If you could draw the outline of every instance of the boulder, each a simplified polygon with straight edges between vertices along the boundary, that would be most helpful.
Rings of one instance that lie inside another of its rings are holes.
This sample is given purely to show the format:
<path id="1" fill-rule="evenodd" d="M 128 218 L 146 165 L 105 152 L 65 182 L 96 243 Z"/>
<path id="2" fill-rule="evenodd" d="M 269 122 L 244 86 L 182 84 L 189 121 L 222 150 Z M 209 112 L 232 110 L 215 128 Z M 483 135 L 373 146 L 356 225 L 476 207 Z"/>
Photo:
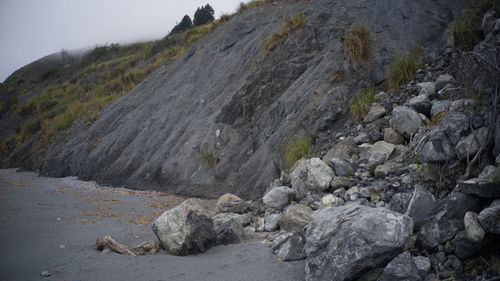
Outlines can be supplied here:
<path id="1" fill-rule="evenodd" d="M 500 165 L 495 170 L 495 171 L 491 173 L 489 177 L 485 178 L 475 178 L 464 181 L 459 181 L 458 186 L 463 193 L 469 194 L 473 194 L 479 197 L 488 198 L 495 198 L 500 196 Z"/>
<path id="2" fill-rule="evenodd" d="M 410 136 L 417 132 L 418 128 L 422 126 L 422 120 L 419 114 L 414 110 L 405 106 L 397 106 L 393 109 L 391 121 L 390 119 L 391 127 L 393 128 L 402 135 L 406 138 L 410 138 Z"/>
<path id="3" fill-rule="evenodd" d="M 336 144 L 323 156 L 323 161 L 326 163 L 330 163 L 331 158 L 338 158 L 349 159 L 351 158 L 353 154 L 357 153 L 357 147 L 354 141 L 354 137 L 346 137 L 345 139 Z"/>
<path id="4" fill-rule="evenodd" d="M 305 248 L 307 257 L 306 264 L 306 280 L 312 281 L 317 280 L 350 280 L 364 272 L 382 265 L 394 257 L 404 246 L 406 241 L 413 232 L 413 224 L 411 218 L 402 214 L 398 214 L 384 208 L 373 208 L 350 204 L 336 208 L 327 208 L 316 211 L 313 215 L 306 234 L 306 244 Z"/>
<path id="5" fill-rule="evenodd" d="M 359 144 L 358 148 L 360 160 L 367 160 L 368 158 L 368 152 L 373 145 L 368 143 L 364 143 L 360 145 Z"/>
<path id="6" fill-rule="evenodd" d="M 287 206 L 290 202 L 291 201 L 295 199 L 295 190 L 286 186 L 278 186 L 280 187 L 275 187 L 270 190 L 263 198 L 263 202 L 267 207 L 272 208 L 279 210 L 281 210 Z"/>
<path id="7" fill-rule="evenodd" d="M 251 215 L 250 213 L 246 214 L 226 213 L 220 213 L 212 217 L 213 223 L 215 229 L 217 228 L 224 223 L 232 219 L 236 220 L 243 226 L 250 224 L 251 219 Z"/>
<path id="8" fill-rule="evenodd" d="M 425 115 L 429 115 L 431 107 L 431 101 L 428 97 L 427 95 L 420 95 L 418 96 L 413 98 L 409 100 L 408 105 L 416 111 Z"/>
<path id="9" fill-rule="evenodd" d="M 376 120 L 386 114 L 386 108 L 381 105 L 377 103 L 372 103 L 370 107 L 370 109 L 366 116 L 364 117 L 363 122 L 371 122 Z"/>
<path id="10" fill-rule="evenodd" d="M 448 84 L 452 82 L 453 82 L 454 78 L 452 75 L 446 74 L 442 74 L 436 79 L 435 84 L 435 90 L 438 91 L 445 87 Z"/>
<path id="11" fill-rule="evenodd" d="M 427 163 L 432 162 L 436 163 L 441 162 L 445 162 L 451 159 L 455 156 L 452 145 L 445 131 L 441 130 L 438 128 L 432 128 L 427 141 L 422 145 L 419 148 L 417 152 L 419 163 Z"/>
<path id="12" fill-rule="evenodd" d="M 395 145 L 384 141 L 379 141 L 372 145 L 372 147 L 368 150 L 367 155 L 367 156 L 369 160 L 374 154 L 379 153 L 383 154 L 385 158 L 385 160 L 389 159 L 390 155 L 391 155 L 395 148 Z"/>
<path id="13" fill-rule="evenodd" d="M 342 200 L 342 199 L 332 194 L 327 194 L 323 196 L 321 200 L 321 204 L 326 207 L 337 207 L 341 204 Z"/>
<path id="14" fill-rule="evenodd" d="M 384 131 L 384 140 L 385 142 L 397 145 L 398 144 L 404 144 L 404 139 L 399 133 L 394 130 L 390 128 L 386 128 Z"/>
<path id="15" fill-rule="evenodd" d="M 466 159 L 468 155 L 472 159 L 479 150 L 482 145 L 488 141 L 488 127 L 481 127 L 476 131 L 470 134 L 466 137 L 461 139 L 457 144 L 455 148 L 458 159 L 462 160 Z"/>
<path id="16" fill-rule="evenodd" d="M 449 100 L 433 100 L 432 102 L 430 114 L 432 115 L 430 116 L 435 116 L 443 112 L 448 112 L 451 105 L 451 101 Z"/>
<path id="17" fill-rule="evenodd" d="M 417 83 L 416 85 L 417 89 L 419 92 L 419 96 L 421 95 L 425 95 L 429 97 L 433 97 L 435 94 L 436 93 L 435 84 L 434 82 L 424 82 L 420 83 Z"/>
<path id="18" fill-rule="evenodd" d="M 453 238 L 459 231 L 464 229 L 464 224 L 463 220 L 464 216 L 467 211 L 477 211 L 481 204 L 480 200 L 474 196 L 464 194 L 459 192 L 454 192 L 446 198 L 440 201 L 434 205 L 429 216 L 423 223 L 418 235 L 418 241 L 425 249 L 430 250 L 447 241 Z"/>
<path id="19" fill-rule="evenodd" d="M 350 176 L 354 174 L 354 170 L 348 161 L 344 159 L 338 158 L 332 158 L 330 161 L 336 176 L 342 176 L 340 177 Z"/>
<path id="20" fill-rule="evenodd" d="M 397 193 L 393 195 L 389 203 L 389 204 L 388 208 L 393 211 L 396 212 L 403 214 L 405 213 L 408 207 L 412 197 L 412 194 L 406 193 L 402 192 L 404 193 Z"/>
<path id="21" fill-rule="evenodd" d="M 416 264 L 414 259 L 408 250 L 404 252 L 390 261 L 385 268 L 381 276 L 376 281 L 392 281 L 396 280 L 413 281 L 418 281 L 423 280 L 422 275 L 428 273 L 424 271 L 420 271 Z M 417 261 L 419 267 L 423 267 L 425 268 L 427 264 L 419 259 Z M 429 269 L 430 267 L 430 261 L 429 263 Z"/>
<path id="22" fill-rule="evenodd" d="M 486 179 L 492 175 L 495 172 L 496 168 L 495 166 L 489 165 L 490 166 L 486 166 L 483 170 L 478 176 L 477 178 L 482 179 Z"/>
<path id="23" fill-rule="evenodd" d="M 464 224 L 466 237 L 472 242 L 478 242 L 482 241 L 486 233 L 479 223 L 477 213 L 470 211 L 469 211 L 465 214 L 464 219 Z"/>
<path id="24" fill-rule="evenodd" d="M 351 178 L 347 177 L 334 177 L 331 182 L 330 185 L 333 189 L 334 190 L 341 188 L 349 188 L 354 185 L 354 181 Z"/>
<path id="25" fill-rule="evenodd" d="M 299 231 L 303 230 L 305 226 L 309 223 L 311 215 L 313 211 L 310 207 L 300 204 L 294 204 L 296 205 L 291 205 L 286 208 L 282 214 L 279 223 L 280 228 L 286 231 Z"/>
<path id="26" fill-rule="evenodd" d="M 232 213 L 237 213 L 241 214 L 247 212 L 249 206 L 248 202 L 245 201 L 233 194 L 227 193 L 221 196 L 220 196 L 216 204 L 216 213 L 221 213 L 225 212 Z"/>
<path id="27" fill-rule="evenodd" d="M 433 181 L 435 182 L 440 180 L 440 170 L 439 166 L 429 163 L 424 163 L 420 165 L 419 164 L 417 169 L 415 170 L 414 175 L 419 178 L 420 181 Z"/>
<path id="28" fill-rule="evenodd" d="M 484 15 L 482 20 L 481 27 L 483 34 L 486 35 L 491 31 L 492 31 L 496 23 L 496 19 L 495 12 L 494 10 L 488 10 Z"/>
<path id="29" fill-rule="evenodd" d="M 226 245 L 231 244 L 238 243 L 243 240 L 245 236 L 245 232 L 241 224 L 235 219 L 230 219 L 215 229 L 216 234 L 217 244 L 220 245 Z"/>
<path id="30" fill-rule="evenodd" d="M 370 172 L 374 172 L 375 168 L 379 165 L 384 163 L 387 159 L 386 155 L 384 153 L 378 152 L 374 154 L 368 159 L 368 163 L 366 165 L 366 169 Z"/>
<path id="31" fill-rule="evenodd" d="M 367 133 L 363 132 L 362 131 L 359 135 L 354 138 L 354 142 L 357 144 L 367 143 L 371 142 L 371 138 L 370 137 Z"/>
<path id="32" fill-rule="evenodd" d="M 406 215 L 410 216 L 413 220 L 415 230 L 419 230 L 423 222 L 429 215 L 435 203 L 435 198 L 431 193 L 418 184 L 415 188 L 413 195 L 409 203 L 408 207 L 406 211 Z"/>
<path id="33" fill-rule="evenodd" d="M 204 252 L 216 242 L 216 236 L 211 217 L 208 212 L 203 206 L 203 202 L 199 199 L 188 199 L 175 207 L 165 212 L 153 221 L 152 229 L 165 249 L 170 253 L 174 255 L 178 255 L 182 256 Z"/>
<path id="34" fill-rule="evenodd" d="M 496 199 L 488 208 L 483 209 L 479 214 L 478 217 L 479 222 L 483 229 L 489 233 L 500 234 L 500 199 Z"/>
<path id="35" fill-rule="evenodd" d="M 311 158 L 309 159 L 300 159 L 293 167 L 290 174 L 292 187 L 295 190 L 297 199 L 300 200 L 304 198 L 308 192 L 319 193 L 325 190 L 329 187 L 331 181 L 334 176 L 334 172 L 331 168 L 318 158 Z"/>
<path id="36" fill-rule="evenodd" d="M 292 261 L 304 259 L 306 257 L 305 252 L 305 237 L 303 232 L 295 232 L 287 238 L 285 242 L 281 245 L 277 251 L 278 257 L 283 261 Z"/>
<path id="37" fill-rule="evenodd" d="M 452 240 L 453 250 L 456 256 L 462 259 L 468 258 L 472 256 L 480 250 L 481 250 L 485 240 L 481 240 L 483 241 L 477 243 L 473 242 L 468 239 L 464 230 L 458 232 L 454 239 Z"/>
<path id="38" fill-rule="evenodd" d="M 464 114 L 460 112 L 451 112 L 441 119 L 438 126 L 435 130 L 441 130 L 445 131 L 448 138 L 453 145 L 456 145 L 462 137 L 467 135 L 469 131 L 470 127 L 470 121 L 468 117 Z"/>

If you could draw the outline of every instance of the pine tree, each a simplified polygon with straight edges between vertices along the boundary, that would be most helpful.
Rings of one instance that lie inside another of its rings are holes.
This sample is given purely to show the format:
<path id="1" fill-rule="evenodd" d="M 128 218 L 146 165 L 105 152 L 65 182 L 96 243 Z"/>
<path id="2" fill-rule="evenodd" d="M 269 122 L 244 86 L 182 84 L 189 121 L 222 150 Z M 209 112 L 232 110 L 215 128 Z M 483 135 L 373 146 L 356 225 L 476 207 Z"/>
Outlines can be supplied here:
<path id="1" fill-rule="evenodd" d="M 212 7 L 208 4 L 206 6 L 202 7 L 198 7 L 194 15 L 193 24 L 196 26 L 198 26 L 206 24 L 215 20 L 214 15 L 214 11 Z"/>
<path id="2" fill-rule="evenodd" d="M 171 32 L 172 34 L 181 32 L 188 29 L 192 27 L 193 24 L 190 17 L 187 15 L 185 15 L 181 21 L 181 22 L 176 25 L 172 30 Z"/>

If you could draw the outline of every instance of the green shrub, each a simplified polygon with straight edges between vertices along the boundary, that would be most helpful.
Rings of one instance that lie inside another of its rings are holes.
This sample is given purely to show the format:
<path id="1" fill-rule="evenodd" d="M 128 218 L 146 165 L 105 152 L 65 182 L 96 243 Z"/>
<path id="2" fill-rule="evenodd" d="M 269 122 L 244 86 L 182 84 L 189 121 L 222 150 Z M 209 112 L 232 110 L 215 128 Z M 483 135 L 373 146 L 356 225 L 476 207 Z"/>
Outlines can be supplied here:
<path id="1" fill-rule="evenodd" d="M 474 47 L 480 40 L 480 35 L 476 28 L 477 16 L 478 18 L 478 11 L 474 12 L 472 9 L 468 9 L 464 15 L 456 18 L 452 21 L 449 27 L 449 31 L 451 36 L 452 36 L 455 48 L 466 51 L 471 51 Z"/>
<path id="2" fill-rule="evenodd" d="M 213 150 L 209 149 L 208 149 L 204 151 L 202 155 L 203 163 L 204 163 L 206 167 L 212 167 L 216 165 L 217 163 L 217 159 Z"/>
<path id="3" fill-rule="evenodd" d="M 349 61 L 353 64 L 362 63 L 367 63 L 371 60 L 372 44 L 372 38 L 370 29 L 367 26 L 358 24 L 353 24 L 344 37 L 342 41 L 343 45 L 343 49 L 344 53 L 348 56 Z"/>
<path id="4" fill-rule="evenodd" d="M 362 90 L 352 101 L 349 105 L 349 111 L 352 118 L 358 121 L 360 121 L 368 112 L 372 103 L 374 102 L 375 90 L 375 86 L 371 85 Z"/>
<path id="5" fill-rule="evenodd" d="M 242 2 L 241 1 L 237 10 L 237 13 L 241 13 L 244 11 L 266 3 L 268 1 L 266 0 L 252 0 L 246 3 Z"/>
<path id="6" fill-rule="evenodd" d="M 297 139 L 293 139 L 287 142 L 284 149 L 283 166 L 284 170 L 288 170 L 292 168 L 295 163 L 300 159 L 309 156 L 310 152 L 311 144 L 311 137 L 306 136 Z"/>
<path id="7" fill-rule="evenodd" d="M 277 44 L 289 36 L 290 33 L 294 31 L 299 30 L 306 26 L 307 22 L 306 16 L 302 13 L 296 15 L 286 19 L 285 23 L 278 32 L 274 32 L 264 41 L 263 48 L 263 53 L 265 54 L 269 51 L 273 49 Z"/>
<path id="8" fill-rule="evenodd" d="M 386 81 L 387 85 L 390 89 L 395 89 L 413 79 L 416 71 L 417 71 L 419 66 L 418 57 L 417 51 L 413 51 L 409 53 L 402 53 L 398 54 L 393 62 L 389 65 L 386 77 Z"/>

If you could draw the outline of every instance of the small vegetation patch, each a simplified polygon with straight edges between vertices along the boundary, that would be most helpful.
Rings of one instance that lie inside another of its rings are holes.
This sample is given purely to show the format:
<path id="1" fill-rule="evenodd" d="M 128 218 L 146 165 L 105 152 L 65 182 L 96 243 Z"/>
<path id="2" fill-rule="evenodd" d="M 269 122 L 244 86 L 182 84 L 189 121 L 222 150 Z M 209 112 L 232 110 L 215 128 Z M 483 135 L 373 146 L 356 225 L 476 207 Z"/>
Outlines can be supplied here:
<path id="1" fill-rule="evenodd" d="M 305 136 L 297 139 L 293 139 L 287 142 L 284 149 L 283 160 L 283 166 L 284 170 L 288 170 L 292 168 L 295 163 L 302 158 L 309 156 L 311 147 L 311 137 Z"/>
<path id="2" fill-rule="evenodd" d="M 343 50 L 351 64 L 363 63 L 367 63 L 371 60 L 372 46 L 372 37 L 370 29 L 366 25 L 358 24 L 353 24 L 346 34 L 342 40 Z"/>
<path id="3" fill-rule="evenodd" d="M 271 34 L 264 42 L 262 49 L 264 55 L 275 47 L 279 43 L 289 36 L 293 31 L 300 30 L 306 26 L 307 22 L 306 16 L 302 13 L 296 15 L 286 19 L 285 23 L 280 30 Z"/>
<path id="4" fill-rule="evenodd" d="M 237 13 L 241 13 L 245 11 L 246 10 L 265 4 L 268 1 L 266 0 L 253 0 L 246 3 L 242 2 L 241 1 L 237 10 Z"/>
<path id="5" fill-rule="evenodd" d="M 446 117 L 447 111 L 442 111 L 444 112 L 437 113 L 436 115 L 432 116 L 430 120 L 429 127 L 432 127 L 437 124 L 445 115 Z"/>
<path id="6" fill-rule="evenodd" d="M 449 31 L 454 43 L 455 48 L 465 51 L 471 51 L 476 44 L 480 41 L 480 34 L 476 27 L 478 20 L 478 12 L 470 8 L 466 10 L 465 14 L 454 19 L 451 23 L 449 27 Z"/>
<path id="7" fill-rule="evenodd" d="M 408 53 L 402 53 L 398 54 L 393 62 L 389 65 L 386 77 L 386 82 L 389 89 L 395 89 L 408 82 L 413 79 L 415 74 L 418 69 L 419 65 L 419 53 L 418 49 L 414 49 L 414 50 Z"/>
<path id="8" fill-rule="evenodd" d="M 363 89 L 352 101 L 349 105 L 349 111 L 352 118 L 358 121 L 360 121 L 368 112 L 372 103 L 375 101 L 375 93 L 376 89 L 373 85 L 369 85 L 369 86 Z"/>
<path id="9" fill-rule="evenodd" d="M 202 157 L 203 163 L 204 163 L 206 167 L 212 167 L 216 165 L 217 163 L 217 158 L 213 150 L 209 149 L 208 149 L 203 152 Z"/>

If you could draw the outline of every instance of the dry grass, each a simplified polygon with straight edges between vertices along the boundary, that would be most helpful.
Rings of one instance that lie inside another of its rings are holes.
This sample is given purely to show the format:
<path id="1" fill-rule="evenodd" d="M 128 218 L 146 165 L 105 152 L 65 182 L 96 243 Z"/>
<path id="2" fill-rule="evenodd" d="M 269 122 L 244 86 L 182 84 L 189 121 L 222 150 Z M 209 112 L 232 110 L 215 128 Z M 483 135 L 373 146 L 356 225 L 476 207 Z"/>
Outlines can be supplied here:
<path id="1" fill-rule="evenodd" d="M 244 12 L 244 11 L 264 4 L 267 3 L 267 0 L 252 0 L 246 3 L 242 2 L 240 2 L 240 3 L 236 13 L 239 13 L 237 14 Z"/>
<path id="2" fill-rule="evenodd" d="M 306 136 L 297 139 L 293 139 L 287 142 L 284 149 L 283 156 L 283 166 L 284 170 L 288 170 L 292 168 L 295 163 L 302 158 L 309 156 L 312 143 L 311 142 L 311 137 Z"/>
<path id="3" fill-rule="evenodd" d="M 371 59 L 372 48 L 373 42 L 371 32 L 369 28 L 365 25 L 357 24 L 353 24 L 344 37 L 342 41 L 343 45 L 343 50 L 351 64 L 355 65 L 359 63 L 368 63 Z"/>
<path id="4" fill-rule="evenodd" d="M 418 69 L 419 65 L 419 57 L 417 49 L 408 53 L 402 53 L 398 54 L 393 62 L 389 65 L 386 77 L 386 83 L 389 89 L 395 89 L 408 82 L 414 78 L 415 73 Z"/>
<path id="5" fill-rule="evenodd" d="M 209 149 L 206 149 L 202 154 L 202 160 L 206 167 L 212 167 L 216 165 L 217 163 L 217 158 L 213 150 Z"/>
<path id="6" fill-rule="evenodd" d="M 285 24 L 281 27 L 279 31 L 272 33 L 264 42 L 262 49 L 264 56 L 270 51 L 277 45 L 286 38 L 294 31 L 300 30 L 306 26 L 307 20 L 306 16 L 302 13 L 296 15 L 286 19 Z"/>

